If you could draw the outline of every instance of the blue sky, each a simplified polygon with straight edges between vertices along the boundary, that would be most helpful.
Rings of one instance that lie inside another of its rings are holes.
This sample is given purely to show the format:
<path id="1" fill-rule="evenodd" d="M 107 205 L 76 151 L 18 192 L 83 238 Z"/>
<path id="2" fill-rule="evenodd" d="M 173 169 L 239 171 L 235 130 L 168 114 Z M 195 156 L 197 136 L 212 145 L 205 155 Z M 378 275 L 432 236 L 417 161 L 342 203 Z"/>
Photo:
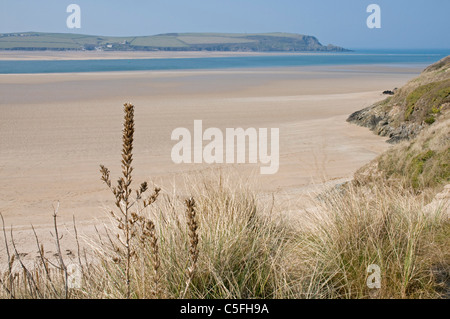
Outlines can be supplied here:
<path id="1" fill-rule="evenodd" d="M 314 35 L 325 45 L 330 43 L 348 48 L 380 48 L 419 49 L 450 48 L 450 27 L 448 21 L 450 6 L 450 0 L 283 0 L 135 0 L 123 1 L 113 0 L 0 0 L 0 33 L 33 31 L 50 32 L 68 32 L 99 35 L 149 35 L 173 32 L 228 32 L 237 33 L 288 32 Z M 81 8 L 81 29 L 67 29 L 66 22 L 68 15 L 65 10 L 70 3 L 78 4 Z M 373 3 L 381 6 L 381 29 L 369 29 L 366 24 L 366 20 L 369 15 L 366 11 L 367 6 Z"/>

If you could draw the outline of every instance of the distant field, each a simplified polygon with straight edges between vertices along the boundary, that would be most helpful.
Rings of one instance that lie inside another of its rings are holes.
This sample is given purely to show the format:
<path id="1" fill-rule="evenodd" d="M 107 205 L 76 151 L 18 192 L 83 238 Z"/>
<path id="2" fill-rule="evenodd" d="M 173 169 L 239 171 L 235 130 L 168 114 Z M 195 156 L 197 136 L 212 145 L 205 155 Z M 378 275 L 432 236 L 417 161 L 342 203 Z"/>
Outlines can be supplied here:
<path id="1" fill-rule="evenodd" d="M 179 40 L 187 44 L 215 44 L 236 43 L 245 43 L 256 42 L 256 40 L 251 40 L 244 38 L 235 37 L 215 36 L 201 36 L 201 37 L 193 35 L 194 36 L 182 36 L 178 37 Z"/>
<path id="2" fill-rule="evenodd" d="M 168 47 L 177 48 L 188 47 L 188 45 L 182 41 L 180 41 L 177 37 L 167 36 L 162 36 L 158 37 L 157 36 L 153 37 L 138 37 L 132 40 L 130 43 L 131 46 L 144 47 L 152 48 L 155 47 L 163 47 L 170 48 Z"/>
<path id="3" fill-rule="evenodd" d="M 0 34 L 0 50 L 86 50 L 109 51 L 164 51 L 168 50 L 191 51 L 253 51 L 257 52 L 272 51 L 345 51 L 345 49 L 333 45 L 323 46 L 316 37 L 297 34 L 279 33 L 243 34 L 221 33 L 173 33 L 150 36 L 128 37 L 110 37 L 75 34 L 51 33 L 25 32 L 27 33 L 16 33 Z"/>

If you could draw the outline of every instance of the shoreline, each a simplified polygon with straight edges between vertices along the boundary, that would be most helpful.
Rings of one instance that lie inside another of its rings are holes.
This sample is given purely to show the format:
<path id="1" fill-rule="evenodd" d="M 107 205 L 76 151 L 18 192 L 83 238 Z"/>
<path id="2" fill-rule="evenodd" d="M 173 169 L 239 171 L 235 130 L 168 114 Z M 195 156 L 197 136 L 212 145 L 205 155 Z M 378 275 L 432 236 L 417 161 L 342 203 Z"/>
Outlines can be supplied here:
<path id="1" fill-rule="evenodd" d="M 236 57 L 269 56 L 308 55 L 321 55 L 350 54 L 354 51 L 348 52 L 285 52 L 267 52 L 211 51 L 92 51 L 42 51 L 0 50 L 0 61 L 28 61 L 32 60 L 37 61 L 55 61 L 78 60 L 104 60 L 127 59 L 177 59 L 181 58 Z"/>
<path id="2" fill-rule="evenodd" d="M 0 61 L 63 61 L 102 60 L 122 60 L 133 59 L 137 60 L 144 59 L 172 59 L 195 58 L 243 57 L 276 56 L 312 56 L 316 55 L 325 56 L 345 55 L 358 56 L 370 55 L 375 56 L 386 55 L 386 52 L 380 52 L 376 50 L 366 49 L 357 49 L 343 52 L 310 51 L 85 51 L 69 50 L 65 51 L 39 50 L 0 50 Z M 389 55 L 412 55 L 408 50 L 398 49 L 392 49 Z M 445 56 L 447 49 L 433 49 L 427 55 L 436 56 L 441 55 Z M 416 53 L 423 56 L 426 52 L 418 52 Z M 428 61 L 423 63 L 429 65 Z"/>
<path id="3" fill-rule="evenodd" d="M 245 68 L 237 67 L 210 69 L 178 69 L 156 70 L 134 70 L 112 71 L 69 72 L 28 73 L 0 73 L 0 84 L 3 77 L 44 77 L 59 76 L 63 77 L 70 76 L 96 76 L 100 77 L 105 75 L 118 77 L 125 76 L 167 75 L 176 76 L 189 75 L 194 73 L 203 74 L 255 74 L 260 73 L 273 74 L 277 73 L 292 74 L 296 73 L 300 71 L 325 73 L 332 72 L 361 73 L 386 74 L 386 73 L 405 74 L 411 74 L 420 73 L 429 64 L 423 63 L 382 63 L 378 64 L 340 64 L 318 65 L 287 66 L 249 67 Z"/>
<path id="4" fill-rule="evenodd" d="M 370 62 L 365 59 L 357 60 L 347 57 L 343 59 L 334 59 L 324 63 L 316 60 L 318 56 L 336 55 L 336 53 L 303 53 L 289 53 L 279 52 L 275 53 L 235 52 L 218 52 L 210 53 L 198 52 L 177 53 L 169 54 L 158 52 L 150 52 L 151 56 L 122 56 L 120 52 L 108 52 L 115 55 L 88 56 L 76 56 L 61 58 L 53 56 L 29 56 L 20 58 L 15 55 L 8 57 L 3 56 L 0 50 L 0 63 L 3 63 L 4 69 L 0 71 L 0 75 L 26 75 L 65 74 L 69 75 L 94 74 L 117 74 L 155 72 L 230 72 L 248 72 L 264 70 L 271 70 L 277 72 L 281 70 L 291 71 L 301 69 L 315 71 L 319 70 L 330 71 L 336 68 L 340 73 L 345 68 L 356 72 L 361 68 L 372 68 L 371 73 L 385 73 L 389 68 L 395 72 L 410 72 L 419 68 L 424 69 L 429 64 L 420 60 L 403 62 L 376 60 Z M 265 58 L 280 56 L 290 57 L 295 60 L 285 63 L 280 63 L 285 58 L 273 60 L 276 62 L 261 64 L 256 59 L 253 63 L 242 60 L 231 62 L 226 58 L 241 57 L 259 57 L 267 57 Z M 209 61 L 200 59 L 217 58 L 225 58 L 218 61 L 216 65 L 211 66 Z M 27 70 L 20 66 L 20 62 L 29 63 Z M 315 57 L 311 59 L 294 59 L 298 56 Z M 178 59 L 186 59 L 186 62 L 174 61 Z M 160 63 L 155 62 L 162 59 L 166 61 Z M 130 65 L 133 60 L 137 64 Z M 127 52 L 131 54 L 136 52 Z"/>

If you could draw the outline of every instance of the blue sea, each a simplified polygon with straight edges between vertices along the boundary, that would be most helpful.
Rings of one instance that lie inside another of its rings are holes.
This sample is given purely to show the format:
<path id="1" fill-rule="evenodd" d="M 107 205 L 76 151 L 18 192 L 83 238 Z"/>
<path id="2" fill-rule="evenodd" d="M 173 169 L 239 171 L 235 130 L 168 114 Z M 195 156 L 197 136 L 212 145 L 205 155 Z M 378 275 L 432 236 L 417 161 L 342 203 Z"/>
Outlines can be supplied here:
<path id="1" fill-rule="evenodd" d="M 331 65 L 348 65 L 369 64 L 402 65 L 406 66 L 415 65 L 429 65 L 450 54 L 450 49 L 446 50 L 440 50 L 356 50 L 352 52 L 340 53 L 311 53 L 304 55 L 280 55 L 232 57 L 190 58 L 144 59 L 84 60 L 45 61 L 41 60 L 17 61 L 0 61 L 0 74 L 19 74 L 52 73 L 95 72 L 126 71 L 165 70 L 184 70 L 246 68 L 284 67 Z"/>

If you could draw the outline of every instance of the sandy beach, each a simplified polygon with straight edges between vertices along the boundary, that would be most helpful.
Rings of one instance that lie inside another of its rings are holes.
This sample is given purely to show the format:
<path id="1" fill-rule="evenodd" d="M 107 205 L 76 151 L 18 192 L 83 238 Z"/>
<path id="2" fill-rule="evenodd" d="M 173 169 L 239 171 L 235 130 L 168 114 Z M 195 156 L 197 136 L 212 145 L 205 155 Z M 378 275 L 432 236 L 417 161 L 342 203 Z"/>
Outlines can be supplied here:
<path id="1" fill-rule="evenodd" d="M 89 51 L 28 51 L 15 50 L 11 51 L 4 51 L 0 52 L 0 61 L 17 60 L 78 60 L 133 59 L 187 58 L 223 57 L 267 56 L 294 55 L 317 55 L 317 53 L 299 52 L 260 52 L 204 51 L 95 51 L 97 50 Z M 322 53 L 325 54 L 334 54 L 332 53 Z"/>
<path id="2" fill-rule="evenodd" d="M 180 183 L 183 175 L 212 169 L 210 164 L 174 164 L 170 156 L 172 147 L 171 132 L 178 127 L 193 129 L 194 120 L 203 120 L 204 128 L 215 127 L 224 130 L 228 127 L 280 128 L 280 169 L 275 175 L 258 175 L 258 165 L 215 165 L 215 169 L 233 169 L 244 175 L 254 174 L 260 192 L 301 196 L 314 185 L 327 181 L 340 182 L 349 179 L 356 170 L 389 147 L 384 138 L 375 135 L 367 129 L 346 123 L 349 114 L 384 98 L 382 91 L 401 86 L 422 71 L 419 67 L 369 66 L 321 66 L 278 69 L 273 68 L 240 70 L 115 72 L 105 73 L 9 75 L 0 75 L 0 178 L 0 210 L 8 227 L 12 224 L 17 231 L 18 245 L 25 250 L 31 224 L 35 225 L 45 237 L 52 220 L 52 204 L 60 200 L 60 223 L 70 226 L 74 215 L 82 229 L 92 227 L 94 220 L 105 216 L 104 208 L 113 205 L 112 195 L 100 179 L 99 163 L 109 167 L 114 181 L 119 175 L 123 102 L 135 103 L 136 132 L 134 152 L 135 182 L 151 181 L 169 191 L 174 183 Z"/>

